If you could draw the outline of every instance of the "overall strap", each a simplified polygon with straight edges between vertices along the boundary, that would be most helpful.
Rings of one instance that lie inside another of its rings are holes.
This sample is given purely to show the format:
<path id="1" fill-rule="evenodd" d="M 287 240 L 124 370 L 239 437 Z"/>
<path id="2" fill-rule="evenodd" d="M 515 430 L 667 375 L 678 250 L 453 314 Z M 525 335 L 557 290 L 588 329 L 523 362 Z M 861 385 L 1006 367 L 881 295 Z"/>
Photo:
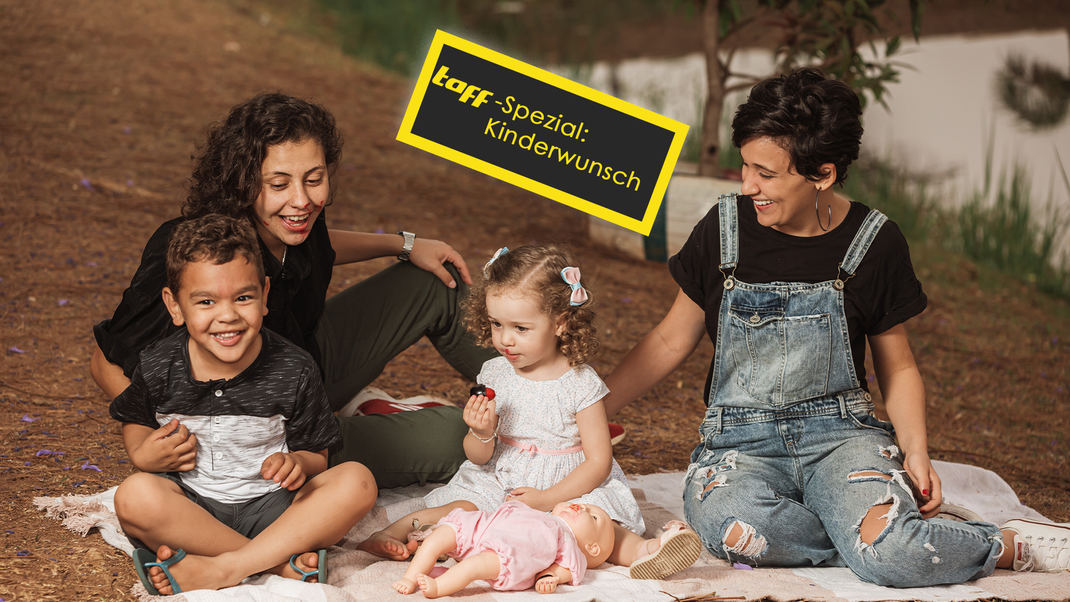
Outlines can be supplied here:
<path id="1" fill-rule="evenodd" d="M 884 214 L 875 209 L 871 209 L 855 236 L 838 268 L 838 272 L 834 287 L 841 291 L 845 281 L 854 276 L 856 271 L 880 229 L 888 219 Z M 844 273 L 846 277 L 840 276 Z"/>
<path id="2" fill-rule="evenodd" d="M 734 289 L 735 281 L 733 274 L 738 264 L 738 221 L 737 194 L 732 193 L 719 196 L 718 202 L 720 241 L 720 260 L 719 269 L 725 278 L 724 287 L 728 290 Z"/>

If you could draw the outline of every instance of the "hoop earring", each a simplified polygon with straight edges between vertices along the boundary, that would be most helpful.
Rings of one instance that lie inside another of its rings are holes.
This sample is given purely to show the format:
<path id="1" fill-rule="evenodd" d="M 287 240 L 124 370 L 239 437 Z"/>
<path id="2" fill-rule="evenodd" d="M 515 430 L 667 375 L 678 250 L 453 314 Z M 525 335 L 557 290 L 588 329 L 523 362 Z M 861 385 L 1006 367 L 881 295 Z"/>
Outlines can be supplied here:
<path id="1" fill-rule="evenodd" d="M 822 225 L 821 222 L 819 207 L 819 198 L 821 190 L 819 187 L 817 190 L 817 194 L 815 198 L 815 212 L 817 216 L 819 227 L 821 227 L 822 231 L 827 232 L 831 227 L 832 216 L 831 211 L 831 204 L 827 204 L 828 210 L 828 227 Z"/>

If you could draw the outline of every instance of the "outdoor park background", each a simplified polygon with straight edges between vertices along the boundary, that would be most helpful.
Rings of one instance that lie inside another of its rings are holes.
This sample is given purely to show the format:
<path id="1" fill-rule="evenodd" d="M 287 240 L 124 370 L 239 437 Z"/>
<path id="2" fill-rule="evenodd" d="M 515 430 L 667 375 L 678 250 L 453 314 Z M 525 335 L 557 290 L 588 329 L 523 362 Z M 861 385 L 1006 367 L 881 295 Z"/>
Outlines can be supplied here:
<path id="1" fill-rule="evenodd" d="M 135 577 L 129 560 L 93 534 L 81 539 L 31 507 L 33 496 L 95 493 L 117 484 L 132 471 L 105 399 L 89 375 L 93 324 L 110 315 L 136 268 L 144 243 L 159 223 L 178 214 L 192 153 L 208 126 L 236 103 L 262 90 L 275 89 L 321 101 L 335 113 L 348 142 L 333 181 L 339 193 L 328 213 L 333 227 L 389 232 L 404 229 L 452 243 L 475 267 L 497 247 L 549 241 L 570 242 L 581 256 L 585 282 L 595 291 L 604 353 L 593 365 L 605 375 L 665 313 L 676 292 L 663 264 L 632 258 L 590 243 L 580 213 L 394 141 L 412 83 L 404 66 L 410 58 L 394 52 L 400 70 L 390 71 L 343 53 L 342 16 L 310 1 L 86 0 L 71 3 L 0 0 L 0 351 L 0 526 L 0 599 L 127 599 Z M 931 457 L 990 468 L 1009 482 L 1024 503 L 1057 521 L 1070 521 L 1070 411 L 1070 308 L 1065 297 L 1048 296 L 1023 272 L 999 271 L 954 249 L 939 228 L 955 219 L 926 206 L 912 245 L 913 261 L 931 302 L 927 311 L 907 325 L 928 392 Z M 680 11 L 664 17 L 637 0 L 613 4 L 620 10 L 599 15 L 595 2 L 572 2 L 573 13 L 541 12 L 538 35 L 517 37 L 520 58 L 546 65 L 585 58 L 613 61 L 645 56 L 678 57 L 700 49 L 700 27 Z M 629 435 L 614 451 L 624 470 L 636 474 L 683 470 L 702 414 L 701 393 L 712 349 L 708 340 L 680 370 L 619 416 Z M 923 35 L 1002 33 L 1033 29 L 1068 29 L 1068 2 L 929 0 L 923 22 Z M 457 377 L 425 344 L 392 362 L 376 385 L 399 397 L 426 393 L 462 400 L 470 384 Z M 373 273 L 393 261 L 386 259 L 335 270 L 335 291 Z M 911 177 L 892 172 L 869 183 L 892 186 Z M 889 195 L 851 191 L 866 203 Z M 860 183 L 882 169 L 852 171 Z M 912 221 L 909 200 L 900 202 L 901 215 Z M 514 9 L 526 3 L 484 3 Z M 565 37 L 591 43 L 568 47 Z"/>

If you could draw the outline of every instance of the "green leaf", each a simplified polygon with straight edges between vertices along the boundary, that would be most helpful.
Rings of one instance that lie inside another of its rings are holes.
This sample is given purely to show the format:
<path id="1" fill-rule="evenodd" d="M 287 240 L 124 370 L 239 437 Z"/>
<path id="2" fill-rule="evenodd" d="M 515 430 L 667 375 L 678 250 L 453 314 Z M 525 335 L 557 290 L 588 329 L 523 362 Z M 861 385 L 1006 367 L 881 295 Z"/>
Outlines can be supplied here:
<path id="1" fill-rule="evenodd" d="M 899 49 L 901 45 L 901 40 L 900 36 L 895 36 L 887 40 L 886 44 L 885 53 L 886 58 L 891 56 L 896 53 Z"/>

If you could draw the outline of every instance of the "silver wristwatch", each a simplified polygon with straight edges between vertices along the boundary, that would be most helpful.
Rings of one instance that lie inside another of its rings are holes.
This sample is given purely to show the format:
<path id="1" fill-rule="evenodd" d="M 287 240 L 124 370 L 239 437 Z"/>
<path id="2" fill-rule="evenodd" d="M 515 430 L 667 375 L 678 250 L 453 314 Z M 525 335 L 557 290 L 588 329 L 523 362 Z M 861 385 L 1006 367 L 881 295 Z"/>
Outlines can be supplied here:
<path id="1" fill-rule="evenodd" d="M 402 251 L 397 257 L 400 261 L 409 261 L 409 257 L 413 247 L 416 235 L 414 233 L 403 231 L 398 231 L 397 234 L 401 235 L 404 239 Z"/>

